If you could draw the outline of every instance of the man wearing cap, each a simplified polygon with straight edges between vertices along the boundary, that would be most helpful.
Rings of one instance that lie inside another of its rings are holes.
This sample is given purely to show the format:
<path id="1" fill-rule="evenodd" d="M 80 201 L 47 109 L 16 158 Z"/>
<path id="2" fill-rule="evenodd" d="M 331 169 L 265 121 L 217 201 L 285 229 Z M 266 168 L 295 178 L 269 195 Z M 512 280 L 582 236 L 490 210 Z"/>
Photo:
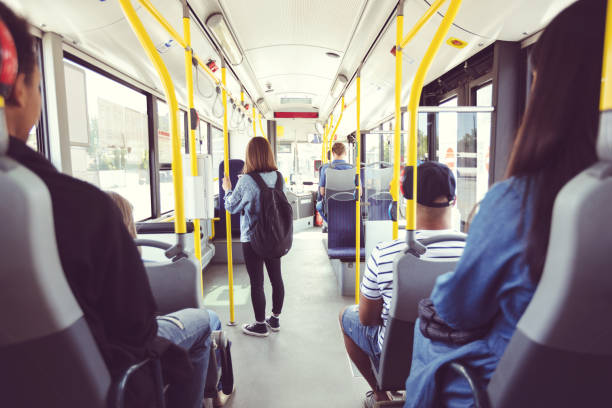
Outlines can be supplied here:
<path id="1" fill-rule="evenodd" d="M 393 260 L 405 246 L 405 239 L 401 239 L 381 243 L 375 247 L 367 263 L 360 289 L 360 304 L 347 307 L 340 313 L 340 321 L 346 349 L 350 357 L 372 389 L 366 394 L 365 407 L 373 407 L 377 401 L 384 401 L 389 399 L 385 391 L 377 391 L 375 378 L 370 365 L 370 358 L 376 360 L 380 358 L 393 292 Z M 456 199 L 455 193 L 456 183 L 452 172 L 445 164 L 429 161 L 419 165 L 417 169 L 417 200 L 416 237 L 420 239 L 450 232 L 451 228 L 451 211 Z M 463 252 L 464 242 L 452 242 L 435 243 L 428 247 L 424 258 L 459 258 Z"/>

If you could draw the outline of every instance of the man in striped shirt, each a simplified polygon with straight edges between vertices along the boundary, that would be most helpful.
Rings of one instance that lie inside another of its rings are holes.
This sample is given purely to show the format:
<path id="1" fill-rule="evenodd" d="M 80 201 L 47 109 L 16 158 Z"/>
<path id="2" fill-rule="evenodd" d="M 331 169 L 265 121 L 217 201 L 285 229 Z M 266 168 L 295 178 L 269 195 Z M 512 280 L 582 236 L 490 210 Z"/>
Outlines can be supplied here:
<path id="1" fill-rule="evenodd" d="M 393 262 L 406 246 L 405 238 L 381 243 L 376 246 L 368 260 L 361 285 L 359 306 L 355 305 L 345 308 L 340 315 L 340 321 L 346 348 L 349 356 L 373 390 L 368 393 L 364 403 L 364 407 L 373 407 L 376 402 L 388 400 L 386 392 L 377 390 L 375 377 L 369 359 L 379 360 L 392 298 L 393 286 Z M 420 164 L 417 171 L 417 239 L 430 237 L 439 234 L 448 233 L 451 228 L 451 209 L 455 202 L 455 191 L 456 183 L 452 172 L 446 165 L 431 161 Z M 463 252 L 464 242 L 439 242 L 428 246 L 423 258 L 459 258 Z"/>

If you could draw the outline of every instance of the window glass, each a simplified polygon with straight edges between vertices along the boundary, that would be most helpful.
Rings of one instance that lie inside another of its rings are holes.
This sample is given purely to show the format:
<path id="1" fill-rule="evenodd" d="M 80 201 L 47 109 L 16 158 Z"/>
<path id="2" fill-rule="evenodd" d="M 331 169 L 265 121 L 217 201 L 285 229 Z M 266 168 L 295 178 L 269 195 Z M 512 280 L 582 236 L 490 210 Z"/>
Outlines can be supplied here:
<path id="1" fill-rule="evenodd" d="M 383 125 L 383 130 L 387 133 L 383 134 L 382 143 L 383 155 L 382 160 L 383 162 L 392 163 L 394 159 L 393 153 L 394 133 L 388 133 L 394 131 L 394 119 Z"/>
<path id="2" fill-rule="evenodd" d="M 223 131 L 211 125 L 211 132 L 210 136 L 211 140 L 211 150 L 213 169 L 213 174 L 218 174 L 219 170 L 219 165 L 224 159 L 224 142 Z"/>
<path id="3" fill-rule="evenodd" d="M 27 141 L 27 145 L 31 148 L 36 151 L 38 151 L 37 129 L 37 124 L 30 130 Z"/>
<path id="4" fill-rule="evenodd" d="M 198 153 L 204 154 L 208 154 L 208 125 L 205 121 L 201 120 L 200 121 L 197 132 L 197 136 L 196 147 Z"/>
<path id="5" fill-rule="evenodd" d="M 295 154 L 294 145 L 293 143 L 288 143 L 284 142 L 277 145 L 277 165 L 279 170 L 286 179 L 291 179 L 294 173 Z"/>
<path id="6" fill-rule="evenodd" d="M 438 116 L 436 134 L 437 160 L 448 165 L 455 175 L 457 183 L 457 207 L 461 216 L 461 227 L 466 222 L 470 212 L 476 203 L 481 200 L 488 189 L 489 171 L 488 173 L 491 130 L 491 112 L 460 112 L 440 112 Z"/>
<path id="7" fill-rule="evenodd" d="M 170 131 L 170 122 L 168 106 L 164 101 L 157 100 L 158 122 L 158 142 L 159 164 L 172 163 L 172 147 Z M 185 142 L 185 130 L 184 126 L 185 112 L 179 109 L 178 117 L 179 121 L 178 128 L 179 137 L 181 144 L 181 152 L 184 152 Z"/>
<path id="8" fill-rule="evenodd" d="M 453 97 L 448 99 L 440 103 L 439 106 L 446 107 L 454 107 L 458 106 L 458 100 L 457 96 L 455 96 Z"/>
<path id="9" fill-rule="evenodd" d="M 124 196 L 134 206 L 134 219 L 139 220 L 151 217 L 151 197 L 150 190 L 148 133 L 146 96 L 93 71 L 67 60 L 63 61 L 69 79 L 66 83 L 70 121 L 69 126 L 71 145 L 71 159 L 73 176 L 91 183 L 103 190 L 112 190 Z"/>
<path id="10" fill-rule="evenodd" d="M 365 136 L 366 160 L 366 164 L 375 163 L 380 161 L 380 134 L 370 133 Z"/>
<path id="11" fill-rule="evenodd" d="M 492 83 L 490 83 L 480 87 L 476 91 L 476 106 L 493 106 L 492 96 L 492 92 L 493 88 Z"/>
<path id="12" fill-rule="evenodd" d="M 175 205 L 174 197 L 173 178 L 171 169 L 166 170 L 159 170 L 160 190 L 160 212 L 165 213 L 170 211 L 174 209 L 174 203 Z"/>

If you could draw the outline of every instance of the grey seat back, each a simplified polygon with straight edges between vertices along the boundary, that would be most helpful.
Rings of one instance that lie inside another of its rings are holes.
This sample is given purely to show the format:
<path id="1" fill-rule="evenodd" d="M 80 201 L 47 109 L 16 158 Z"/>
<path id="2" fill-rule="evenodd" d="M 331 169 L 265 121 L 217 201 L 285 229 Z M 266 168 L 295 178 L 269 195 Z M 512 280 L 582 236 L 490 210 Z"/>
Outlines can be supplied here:
<path id="1" fill-rule="evenodd" d="M 612 379 L 612 320 L 609 315 L 612 307 L 612 137 L 604 132 L 599 142 L 600 161 L 571 180 L 559 193 L 554 206 L 550 239 L 544 271 L 533 298 L 519 322 L 516 330 L 490 382 L 487 391 L 494 407 L 592 407 L 609 405 L 610 393 L 609 389 Z M 612 126 L 602 119 L 601 128 Z"/>
<path id="2" fill-rule="evenodd" d="M 157 305 L 158 314 L 168 314 L 186 308 L 200 308 L 204 307 L 202 274 L 200 268 L 200 264 L 192 253 L 185 253 L 186 257 L 160 262 L 144 262 L 151 289 Z M 170 249 L 172 245 L 160 241 L 141 239 L 137 239 L 135 245 L 153 247 L 165 250 Z"/>
<path id="3" fill-rule="evenodd" d="M 388 208 L 392 201 L 392 197 L 390 191 L 390 185 L 393 175 L 393 167 L 380 167 L 382 164 L 376 163 L 365 166 L 363 170 L 364 178 L 363 195 L 364 193 L 363 206 L 366 208 L 364 212 L 368 220 L 376 221 L 383 220 L 389 220 Z"/>
<path id="4" fill-rule="evenodd" d="M 0 323 L 0 405 L 13 408 L 24 407 L 104 407 L 111 382 L 110 376 L 82 313 L 65 278 L 58 255 L 50 195 L 44 183 L 30 171 L 4 155 L 4 151 L 0 151 L 0 211 L 3 221 L 0 236 Z M 6 146 L 6 140 L 2 140 L 0 146 Z"/>
<path id="5" fill-rule="evenodd" d="M 325 173 L 326 180 L 325 183 L 325 202 L 327 202 L 328 198 L 337 193 L 344 192 L 354 193 L 355 189 L 355 183 L 356 169 L 352 168 L 340 170 L 329 167 Z"/>
<path id="6" fill-rule="evenodd" d="M 459 258 L 430 258 L 418 257 L 410 253 L 401 253 L 394 259 L 392 300 L 381 353 L 379 367 L 373 366 L 379 389 L 384 390 L 400 390 L 405 388 L 405 382 L 410 372 L 412 357 L 412 352 L 415 323 L 418 317 L 418 304 L 421 299 L 429 298 L 438 275 L 454 270 Z M 436 243 L 452 241 L 465 241 L 466 234 L 442 234 L 419 240 L 425 246 Z"/>

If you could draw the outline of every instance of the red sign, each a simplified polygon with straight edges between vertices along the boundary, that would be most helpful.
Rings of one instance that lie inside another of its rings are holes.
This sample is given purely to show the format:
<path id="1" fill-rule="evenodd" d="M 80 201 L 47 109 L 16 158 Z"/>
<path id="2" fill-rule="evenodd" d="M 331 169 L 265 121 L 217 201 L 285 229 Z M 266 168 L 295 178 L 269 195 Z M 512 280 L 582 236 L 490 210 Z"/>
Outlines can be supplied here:
<path id="1" fill-rule="evenodd" d="M 320 116 L 318 112 L 274 112 L 274 118 L 276 119 L 295 118 L 316 119 Z"/>

